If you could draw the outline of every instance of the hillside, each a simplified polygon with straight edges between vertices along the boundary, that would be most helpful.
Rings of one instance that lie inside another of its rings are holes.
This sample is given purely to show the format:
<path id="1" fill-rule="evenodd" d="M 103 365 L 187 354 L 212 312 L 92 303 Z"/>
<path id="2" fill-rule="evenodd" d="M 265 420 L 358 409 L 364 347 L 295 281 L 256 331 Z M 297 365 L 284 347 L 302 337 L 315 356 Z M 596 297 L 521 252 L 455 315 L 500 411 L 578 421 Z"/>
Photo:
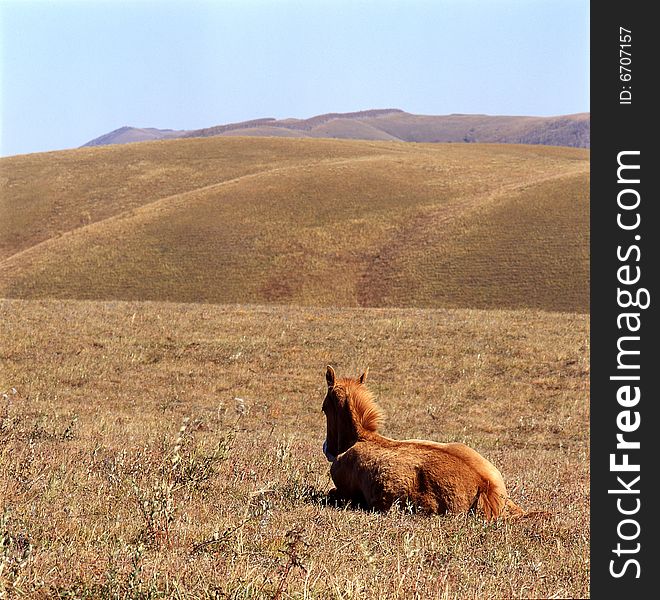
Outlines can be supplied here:
<path id="1" fill-rule="evenodd" d="M 184 139 L 11 157 L 0 161 L 2 192 L 0 207 L 0 297 L 110 299 L 229 303 L 269 303 L 332 306 L 376 306 L 499 308 L 530 308 L 587 312 L 589 300 L 589 164 L 586 150 L 522 145 L 433 144 L 212 136 L 204 139 Z"/>
<path id="2" fill-rule="evenodd" d="M 409 114 L 399 109 L 377 109 L 347 113 L 330 113 L 305 119 L 284 119 L 264 118 L 222 125 L 191 131 L 179 131 L 123 127 L 88 142 L 85 146 L 108 145 L 177 137 L 242 136 L 315 137 L 346 139 L 385 140 L 423 142 L 466 142 L 538 144 L 577 147 L 590 147 L 590 115 L 586 113 L 549 117 L 473 115 L 452 115 L 438 116 Z"/>

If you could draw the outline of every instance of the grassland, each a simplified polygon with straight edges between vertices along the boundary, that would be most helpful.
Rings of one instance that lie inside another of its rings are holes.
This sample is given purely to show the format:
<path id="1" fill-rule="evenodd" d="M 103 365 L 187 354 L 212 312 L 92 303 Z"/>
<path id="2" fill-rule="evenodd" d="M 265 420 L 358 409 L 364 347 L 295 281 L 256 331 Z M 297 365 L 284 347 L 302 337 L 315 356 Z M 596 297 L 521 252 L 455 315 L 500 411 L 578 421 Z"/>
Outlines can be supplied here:
<path id="1" fill-rule="evenodd" d="M 589 162 L 586 150 L 530 146 L 471 144 L 428 144 L 311 139 L 209 137 L 92 148 L 0 159 L 0 596 L 71 598 L 361 598 L 581 598 L 589 596 L 588 327 L 589 285 Z M 500 467 L 514 500 L 527 509 L 548 511 L 553 517 L 488 524 L 475 517 L 410 515 L 403 507 L 382 515 L 325 505 L 325 493 L 332 486 L 321 446 L 326 430 L 321 408 L 326 363 L 343 375 L 370 368 L 370 383 L 386 413 L 386 436 L 467 442 Z"/>
<path id="2" fill-rule="evenodd" d="M 213 137 L 84 149 L 3 159 L 0 164 L 0 296 L 22 298 L 101 299 L 329 306 L 508 308 L 535 308 L 556 311 L 588 312 L 589 262 L 588 152 L 580 149 L 506 145 L 458 144 L 422 144 L 313 139 L 235 138 Z"/>
<path id="3" fill-rule="evenodd" d="M 0 594 L 31 597 L 86 598 L 580 598 L 589 596 L 588 316 L 532 310 L 371 309 L 32 300 L 2 300 L 0 308 L 0 562 Z M 514 499 L 526 508 L 551 511 L 552 519 L 489 524 L 471 517 L 428 517 L 397 510 L 380 515 L 325 506 L 321 498 L 331 485 L 321 447 L 325 432 L 321 411 L 324 365 L 331 363 L 344 375 L 369 366 L 371 384 L 388 416 L 383 432 L 392 436 L 465 441 L 500 467 Z"/>

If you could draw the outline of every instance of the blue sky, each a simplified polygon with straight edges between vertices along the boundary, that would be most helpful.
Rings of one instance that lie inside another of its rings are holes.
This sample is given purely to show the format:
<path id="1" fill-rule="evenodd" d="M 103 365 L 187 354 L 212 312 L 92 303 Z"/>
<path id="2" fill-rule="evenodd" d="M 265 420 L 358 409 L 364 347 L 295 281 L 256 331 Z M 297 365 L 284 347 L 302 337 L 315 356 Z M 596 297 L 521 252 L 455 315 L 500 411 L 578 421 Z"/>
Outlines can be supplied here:
<path id="1" fill-rule="evenodd" d="M 0 0 L 0 156 L 75 147 L 121 126 L 192 129 L 261 117 L 309 117 L 319 113 L 395 107 L 417 114 L 480 113 L 518 115 L 555 115 L 589 111 L 589 2 L 585 0 L 319 1 L 202 1 L 114 0 L 58 1 Z"/>

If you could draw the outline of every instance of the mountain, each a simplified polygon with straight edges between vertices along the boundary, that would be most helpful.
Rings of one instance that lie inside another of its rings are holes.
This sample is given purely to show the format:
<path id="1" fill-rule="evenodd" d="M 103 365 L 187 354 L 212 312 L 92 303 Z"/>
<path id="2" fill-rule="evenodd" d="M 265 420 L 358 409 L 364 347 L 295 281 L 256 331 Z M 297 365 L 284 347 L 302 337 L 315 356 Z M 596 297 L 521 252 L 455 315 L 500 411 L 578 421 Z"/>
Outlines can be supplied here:
<path id="1" fill-rule="evenodd" d="M 305 119 L 287 119 L 263 118 L 211 127 L 192 131 L 180 131 L 123 127 L 89 142 L 84 146 L 93 146 L 182 137 L 247 136 L 303 137 L 417 142 L 465 142 L 537 144 L 588 148 L 590 144 L 590 113 L 547 117 L 471 115 L 457 114 L 442 116 L 418 115 L 407 113 L 399 109 L 375 109 L 348 113 L 329 113 Z"/>
<path id="2" fill-rule="evenodd" d="M 171 139 L 180 137 L 187 132 L 182 131 L 176 131 L 167 129 L 145 128 L 139 128 L 124 126 L 109 133 L 105 134 L 86 143 L 83 147 L 101 146 L 115 144 L 122 144 L 146 141 L 151 141 L 165 139 Z"/>
<path id="3" fill-rule="evenodd" d="M 589 152 L 583 149 L 509 144 L 407 144 L 379 141 L 217 136 L 87 148 L 3 158 L 0 166 L 0 297 L 102 299 L 333 306 L 463 308 L 539 308 L 547 310 L 589 312 Z M 308 125 L 311 130 L 336 121 L 335 117 Z"/>

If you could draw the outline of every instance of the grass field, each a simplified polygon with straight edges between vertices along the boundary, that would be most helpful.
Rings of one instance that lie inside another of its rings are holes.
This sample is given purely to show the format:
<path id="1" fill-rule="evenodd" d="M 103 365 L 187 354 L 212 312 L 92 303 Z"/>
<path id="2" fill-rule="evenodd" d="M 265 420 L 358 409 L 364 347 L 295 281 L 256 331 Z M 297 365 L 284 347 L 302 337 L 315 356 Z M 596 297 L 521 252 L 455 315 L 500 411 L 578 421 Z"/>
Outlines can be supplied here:
<path id="1" fill-rule="evenodd" d="M 589 596 L 588 315 L 528 310 L 370 309 L 36 300 L 1 300 L 0 311 L 0 595 L 69 598 L 579 598 Z M 371 386 L 388 417 L 383 432 L 391 437 L 465 441 L 500 467 L 514 500 L 526 508 L 550 511 L 552 519 L 489 524 L 470 516 L 418 516 L 399 509 L 383 515 L 324 506 L 322 497 L 331 484 L 321 446 L 326 431 L 321 406 L 324 390 L 324 368 L 329 362 L 343 375 L 355 374 L 369 365 Z"/>
<path id="2" fill-rule="evenodd" d="M 589 597 L 589 156 L 587 150 L 537 146 L 227 137 L 110 146 L 3 158 L 0 167 L 0 597 L 106 599 L 293 598 L 384 599 L 580 598 Z M 327 363 L 341 376 L 358 374 L 369 366 L 369 384 L 386 414 L 385 436 L 466 442 L 500 468 L 513 500 L 528 510 L 547 511 L 552 516 L 489 524 L 474 516 L 423 516 L 398 507 L 384 515 L 326 505 L 325 497 L 332 484 L 321 446 L 326 433 L 322 407 Z"/>
<path id="3" fill-rule="evenodd" d="M 278 304 L 321 306 L 520 308 L 587 312 L 589 303 L 588 151 L 574 148 L 477 144 L 424 144 L 316 139 L 224 138 L 175 140 L 12 157 L 0 160 L 0 297 Z"/>

